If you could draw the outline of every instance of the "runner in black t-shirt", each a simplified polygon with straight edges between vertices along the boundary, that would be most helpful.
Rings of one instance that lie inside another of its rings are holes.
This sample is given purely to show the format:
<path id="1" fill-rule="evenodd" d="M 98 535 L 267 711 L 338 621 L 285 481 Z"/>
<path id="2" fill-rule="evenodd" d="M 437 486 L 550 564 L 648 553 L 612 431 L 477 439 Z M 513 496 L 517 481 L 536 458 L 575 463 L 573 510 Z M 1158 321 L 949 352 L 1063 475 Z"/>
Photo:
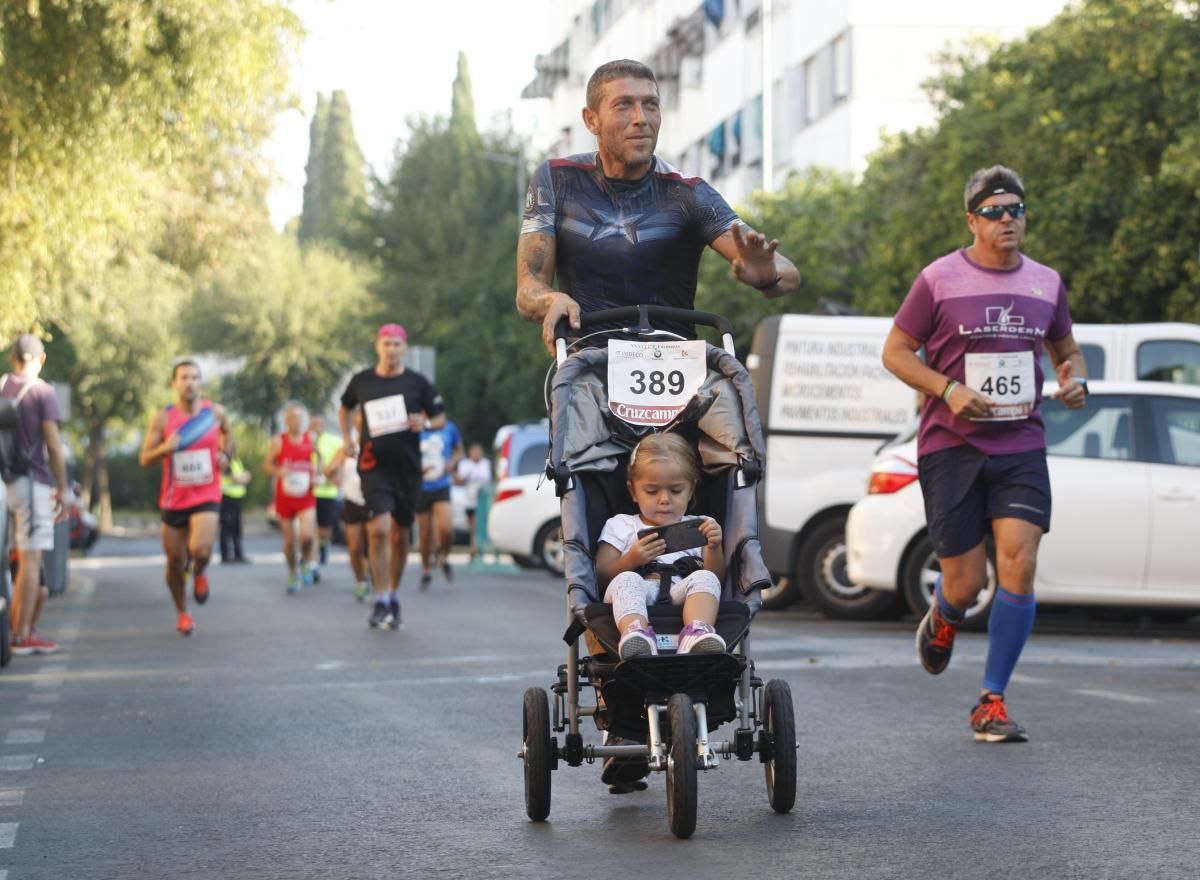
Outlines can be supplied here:
<path id="1" fill-rule="evenodd" d="M 381 326 L 376 337 L 377 366 L 354 375 L 342 396 L 338 419 L 347 456 L 358 455 L 358 467 L 368 517 L 368 552 L 376 600 L 369 623 L 371 627 L 397 628 L 401 621 L 398 591 L 409 548 L 410 529 L 421 487 L 420 433 L 427 421 L 436 428 L 445 424 L 444 406 L 440 395 L 426 377 L 403 366 L 408 341 L 404 328 L 394 323 Z M 359 452 L 350 430 L 353 411 L 362 408 L 362 448 Z"/>
<path id="2" fill-rule="evenodd" d="M 801 277 L 793 264 L 776 251 L 778 243 L 742 225 L 723 198 L 702 179 L 684 175 L 654 155 L 661 119 L 657 82 L 652 71 L 636 61 L 611 61 L 597 69 L 588 83 L 584 122 L 597 140 L 598 152 L 547 161 L 537 169 L 528 189 L 517 258 L 517 308 L 522 317 L 543 324 L 543 341 L 552 353 L 554 324 L 565 315 L 578 330 L 580 314 L 628 305 L 653 304 L 690 309 L 694 307 L 698 265 L 705 246 L 710 246 L 732 264 L 734 278 L 774 298 L 796 291 Z M 663 328 L 694 338 L 693 327 L 671 326 Z"/>

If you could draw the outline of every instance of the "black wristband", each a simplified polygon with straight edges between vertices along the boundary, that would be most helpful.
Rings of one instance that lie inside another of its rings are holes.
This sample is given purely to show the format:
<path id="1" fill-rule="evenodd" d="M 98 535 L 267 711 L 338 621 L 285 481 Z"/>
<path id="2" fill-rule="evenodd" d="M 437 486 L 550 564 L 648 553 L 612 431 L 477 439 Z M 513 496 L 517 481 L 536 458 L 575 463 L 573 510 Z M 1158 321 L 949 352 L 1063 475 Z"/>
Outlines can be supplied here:
<path id="1" fill-rule="evenodd" d="M 764 285 L 750 285 L 760 291 L 766 291 L 778 285 L 782 280 L 782 275 L 778 275 L 771 281 Z"/>

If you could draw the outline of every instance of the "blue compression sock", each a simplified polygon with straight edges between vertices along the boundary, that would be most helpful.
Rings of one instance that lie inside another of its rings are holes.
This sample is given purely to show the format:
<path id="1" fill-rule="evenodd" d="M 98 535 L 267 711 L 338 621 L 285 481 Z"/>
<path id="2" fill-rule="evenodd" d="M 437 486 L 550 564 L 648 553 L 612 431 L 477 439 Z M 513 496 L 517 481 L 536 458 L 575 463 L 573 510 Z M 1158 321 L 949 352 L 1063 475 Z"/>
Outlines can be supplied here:
<path id="1" fill-rule="evenodd" d="M 1003 694 L 1034 624 L 1036 608 L 1034 595 L 1019 595 L 998 587 L 988 624 L 989 643 L 982 688 L 999 694 Z"/>
<path id="2" fill-rule="evenodd" d="M 939 573 L 935 587 L 935 598 L 939 611 L 944 619 L 951 623 L 956 625 L 961 623 L 965 616 L 965 612 L 948 603 L 943 594 L 942 589 L 942 577 Z"/>

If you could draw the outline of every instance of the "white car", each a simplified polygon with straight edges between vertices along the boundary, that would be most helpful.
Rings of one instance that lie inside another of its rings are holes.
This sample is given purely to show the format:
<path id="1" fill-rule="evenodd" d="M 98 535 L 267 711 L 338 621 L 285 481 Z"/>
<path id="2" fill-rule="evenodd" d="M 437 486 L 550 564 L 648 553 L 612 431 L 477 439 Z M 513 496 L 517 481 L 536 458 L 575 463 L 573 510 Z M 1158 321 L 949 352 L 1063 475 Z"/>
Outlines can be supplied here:
<path id="1" fill-rule="evenodd" d="M 1040 604 L 1134 606 L 1187 616 L 1200 610 L 1200 556 L 1194 546 L 1200 531 L 1200 387 L 1156 382 L 1098 382 L 1089 383 L 1092 393 L 1084 409 L 1072 411 L 1052 400 L 1043 403 L 1053 507 L 1051 531 L 1042 539 L 1034 591 Z M 912 611 L 922 616 L 928 607 L 939 568 L 927 533 L 922 497 L 917 479 L 915 430 L 880 450 L 870 476 L 869 495 L 853 506 L 847 522 L 848 572 L 853 582 L 879 590 L 902 591 Z M 968 613 L 971 624 L 982 627 L 994 595 L 994 573 L 988 587 Z"/>
<path id="2" fill-rule="evenodd" d="M 489 540 L 496 549 L 511 554 L 518 565 L 531 568 L 543 567 L 557 577 L 563 573 L 560 508 L 553 481 L 544 476 L 544 470 L 548 447 L 548 423 L 543 421 L 502 428 L 498 435 L 500 446 L 497 453 L 496 471 L 498 478 L 487 522 Z"/>

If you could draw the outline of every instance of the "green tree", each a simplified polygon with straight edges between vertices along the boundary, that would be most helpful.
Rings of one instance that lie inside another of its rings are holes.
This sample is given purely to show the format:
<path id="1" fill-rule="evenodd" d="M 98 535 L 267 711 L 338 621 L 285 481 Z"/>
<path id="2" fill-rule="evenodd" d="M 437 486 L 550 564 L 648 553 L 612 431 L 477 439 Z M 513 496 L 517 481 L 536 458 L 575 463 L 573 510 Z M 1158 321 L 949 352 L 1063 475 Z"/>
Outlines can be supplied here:
<path id="1" fill-rule="evenodd" d="M 237 359 L 238 369 L 222 381 L 222 398 L 246 420 L 275 430 L 280 407 L 288 400 L 296 399 L 315 409 L 326 409 L 349 369 L 362 362 L 369 351 L 370 328 L 361 317 L 368 311 L 370 272 L 361 265 L 316 243 L 302 249 L 293 236 L 272 234 L 264 236 L 236 262 L 219 270 L 203 283 L 192 307 L 195 313 L 193 346 Z"/>
<path id="2" fill-rule="evenodd" d="M 182 306 L 191 291 L 190 279 L 176 266 L 148 257 L 139 263 L 113 264 L 86 290 L 73 294 L 69 321 L 54 326 L 54 340 L 47 355 L 50 375 L 69 384 L 72 391 L 72 422 L 86 443 L 77 475 L 88 507 L 94 498 L 99 504 L 101 529 L 112 527 L 112 506 L 107 454 L 109 434 L 123 425 L 137 425 L 167 386 L 171 360 L 179 352 Z"/>
<path id="3" fill-rule="evenodd" d="M 803 285 L 798 294 L 771 300 L 733 279 L 729 262 L 709 248 L 702 259 L 697 295 L 697 308 L 723 315 L 733 322 L 738 349 L 748 347 L 757 324 L 768 315 L 815 310 L 822 299 L 847 304 L 866 281 L 861 265 L 864 249 L 855 202 L 855 183 L 851 175 L 818 168 L 794 174 L 779 193 L 756 192 L 737 213 L 747 224 L 780 241 L 779 251 L 792 260 L 802 275 Z"/>
<path id="4" fill-rule="evenodd" d="M 132 253 L 155 253 L 188 269 L 210 258 L 214 247 L 239 235 L 261 215 L 268 174 L 256 150 L 283 104 L 287 81 L 286 56 L 299 32 L 297 18 L 280 2 L 257 0 L 30 0 L 0 5 L 0 131 L 6 192 L 0 202 L 0 288 L 6 292 L 0 311 L 0 334 L 65 318 L 71 292 Z"/>
<path id="5" fill-rule="evenodd" d="M 406 324 L 411 344 L 433 345 L 438 351 L 437 387 L 446 400 L 448 413 L 468 439 L 487 439 L 501 423 L 543 414 L 542 383 L 548 362 L 537 329 L 519 319 L 513 307 L 516 239 L 520 222 L 513 205 L 514 173 L 524 167 L 523 146 L 510 131 L 481 133 L 476 130 L 465 58 L 460 57 L 451 117 L 410 120 L 407 139 L 397 147 L 394 165 L 387 179 L 377 183 L 373 209 L 356 248 L 376 261 L 380 272 L 376 289 L 381 317 Z"/>
<path id="6" fill-rule="evenodd" d="M 933 258 L 968 242 L 961 211 L 962 186 L 972 170 L 1000 162 L 1021 172 L 1028 189 L 1029 218 L 1026 252 L 1061 271 L 1070 290 L 1073 316 L 1082 321 L 1200 320 L 1200 266 L 1197 259 L 1200 222 L 1200 5 L 1194 0 L 1090 0 L 1072 5 L 1049 24 L 986 55 L 975 46 L 947 59 L 946 70 L 929 85 L 939 114 L 937 127 L 899 138 L 868 165 L 859 194 L 866 246 L 864 264 L 869 281 L 855 299 L 868 312 L 890 312 L 898 305 L 917 271 Z"/>
<path id="7" fill-rule="evenodd" d="M 364 158 L 354 135 L 349 101 L 345 91 L 334 91 L 328 103 L 319 95 L 310 133 L 310 147 L 299 236 L 302 243 L 316 240 L 339 242 L 348 240 L 366 208 L 366 183 Z"/>

